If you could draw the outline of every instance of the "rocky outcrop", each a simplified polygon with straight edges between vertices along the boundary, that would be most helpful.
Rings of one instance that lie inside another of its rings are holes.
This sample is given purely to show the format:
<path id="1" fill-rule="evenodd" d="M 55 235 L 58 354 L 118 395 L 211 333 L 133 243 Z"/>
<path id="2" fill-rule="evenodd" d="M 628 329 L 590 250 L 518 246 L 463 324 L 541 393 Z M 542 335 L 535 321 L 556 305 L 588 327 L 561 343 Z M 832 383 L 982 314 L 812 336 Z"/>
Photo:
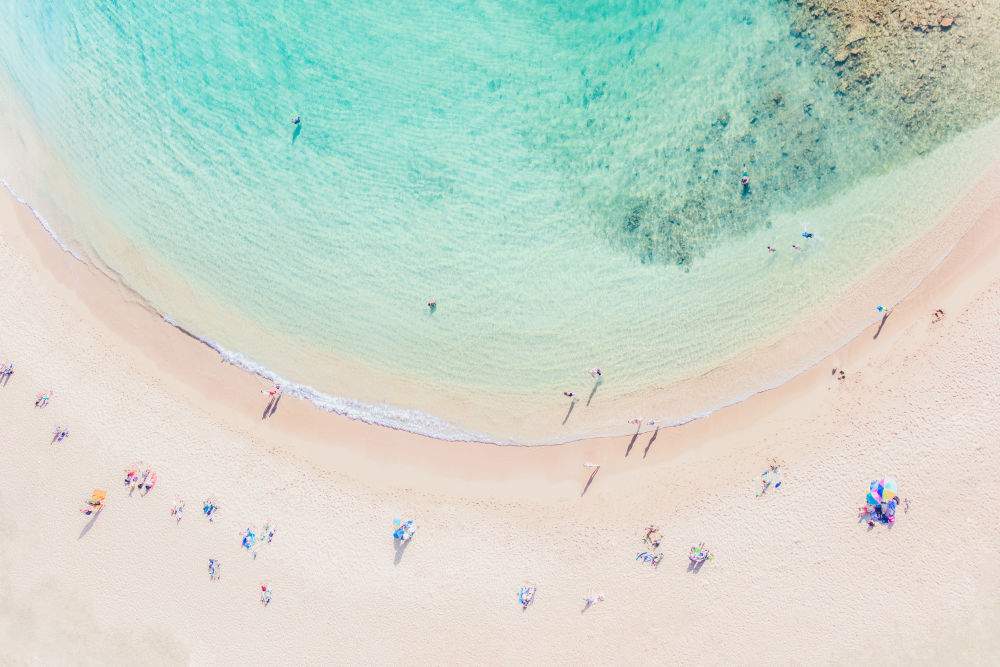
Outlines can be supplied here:
<path id="1" fill-rule="evenodd" d="M 835 91 L 868 111 L 889 114 L 919 135 L 924 132 L 927 146 L 941 139 L 943 132 L 953 131 L 999 112 L 1000 104 L 1000 0 L 791 0 L 791 33 L 836 71 Z"/>

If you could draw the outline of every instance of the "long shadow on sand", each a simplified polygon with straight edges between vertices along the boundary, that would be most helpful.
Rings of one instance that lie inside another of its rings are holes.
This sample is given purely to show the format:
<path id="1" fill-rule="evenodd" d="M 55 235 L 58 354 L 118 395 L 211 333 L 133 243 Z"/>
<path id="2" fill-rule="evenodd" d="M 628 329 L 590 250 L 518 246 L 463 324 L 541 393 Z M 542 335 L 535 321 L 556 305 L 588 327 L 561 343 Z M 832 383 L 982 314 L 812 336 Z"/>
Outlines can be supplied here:
<path id="1" fill-rule="evenodd" d="M 597 467 L 593 471 L 589 477 L 581 494 L 581 498 L 585 494 L 594 480 L 596 476 L 600 469 L 601 468 Z"/>
<path id="2" fill-rule="evenodd" d="M 635 434 L 633 434 L 625 452 L 625 457 L 629 456 L 630 453 L 633 447 L 636 442 L 639 435 L 639 430 L 637 430 Z"/>
<path id="3" fill-rule="evenodd" d="M 687 572 L 696 574 L 700 572 L 701 569 L 704 565 L 707 560 L 704 560 L 696 562 L 694 561 L 689 561 L 687 568 Z"/>
<path id="4" fill-rule="evenodd" d="M 395 545 L 394 543 L 395 550 L 394 565 L 398 565 L 401 561 L 404 552 L 409 544 L 411 540 L 409 539 L 404 541 L 402 540 L 394 539 Z"/>
<path id="5" fill-rule="evenodd" d="M 645 449 L 643 454 L 643 458 L 647 458 L 646 457 L 653 443 L 657 438 L 660 427 L 657 427 L 654 431 Z"/>
<path id="6" fill-rule="evenodd" d="M 873 337 L 873 340 L 877 339 L 881 332 L 889 316 L 890 312 L 887 311 L 883 316 L 878 328 L 876 332 Z"/>
<path id="7" fill-rule="evenodd" d="M 276 395 L 278 396 L 273 397 L 266 407 L 262 415 L 261 419 L 264 420 L 272 416 L 276 411 L 281 398 L 281 394 Z"/>
<path id="8" fill-rule="evenodd" d="M 82 530 L 79 536 L 78 535 L 78 540 L 83 538 L 91 529 L 100 515 L 103 510 L 103 506 L 102 508 L 96 511 Z"/>

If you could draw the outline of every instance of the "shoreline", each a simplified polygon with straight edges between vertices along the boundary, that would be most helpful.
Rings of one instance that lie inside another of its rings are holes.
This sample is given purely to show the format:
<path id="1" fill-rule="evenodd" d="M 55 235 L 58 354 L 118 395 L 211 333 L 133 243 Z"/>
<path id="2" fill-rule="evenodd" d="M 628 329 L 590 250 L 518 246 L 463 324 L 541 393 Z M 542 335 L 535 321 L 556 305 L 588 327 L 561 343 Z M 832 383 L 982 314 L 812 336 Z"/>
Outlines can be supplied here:
<path id="1" fill-rule="evenodd" d="M 224 360 L 212 346 L 146 307 L 127 287 L 117 284 L 93 265 L 82 263 L 45 230 L 29 205 L 8 192 L 6 208 L 15 214 L 2 216 L 5 237 L 22 251 L 29 250 L 53 285 L 58 285 L 66 300 L 86 312 L 89 322 L 113 335 L 143 363 L 145 373 L 171 385 L 177 396 L 211 412 L 217 419 L 256 437 L 294 436 L 295 442 L 287 451 L 326 471 L 356 471 L 389 465 L 394 472 L 381 481 L 386 485 L 400 485 L 417 473 L 454 482 L 460 477 L 479 493 L 483 483 L 494 482 L 493 493 L 505 496 L 498 481 L 516 480 L 547 497 L 546 486 L 565 490 L 576 485 L 573 461 L 598 458 L 631 434 L 522 446 L 436 438 L 326 412 L 303 400 L 282 399 L 276 414 L 265 421 L 256 419 L 266 403 L 257 391 L 265 386 L 262 377 Z M 665 442 L 653 451 L 653 462 L 660 458 L 659 449 L 691 447 L 706 435 L 743 430 L 777 412 L 788 412 L 784 406 L 829 384 L 825 366 L 861 363 L 878 349 L 868 337 L 877 325 L 868 327 L 832 353 L 773 388 L 764 389 L 683 424 L 657 429 L 657 439 Z M 1000 218 L 1000 198 L 989 172 L 950 210 L 949 217 L 964 216 L 984 205 L 989 209 L 968 228 L 938 263 L 894 308 L 888 328 L 879 336 L 882 340 L 894 338 L 923 317 L 914 304 L 927 308 L 938 300 L 953 301 L 969 298 L 969 279 L 960 275 L 970 256 L 983 257 L 982 247 L 1000 250 L 1000 234 L 990 231 L 990 220 Z M 941 221 L 914 243 L 925 244 L 946 225 Z M 785 345 L 799 334 L 784 336 L 777 344 Z M 1000 267 L 1000 260 L 982 264 Z"/>
<path id="2" fill-rule="evenodd" d="M 518 432 L 493 427 L 521 422 L 502 413 L 517 400 L 523 410 L 526 400 L 510 392 L 494 394 L 487 387 L 481 391 L 464 386 L 436 387 L 426 392 L 414 377 L 401 373 L 397 378 L 388 369 L 373 369 L 355 360 L 347 360 L 340 376 L 350 379 L 352 391 L 342 392 L 336 386 L 310 381 L 315 378 L 307 373 L 286 373 L 302 382 L 291 383 L 312 392 L 312 387 L 326 387 L 342 406 L 358 402 L 362 407 L 380 406 L 379 398 L 395 395 L 419 397 L 410 401 L 385 402 L 398 415 L 416 414 L 454 425 L 463 432 L 489 434 L 478 441 L 515 445 L 564 444 L 580 438 L 628 437 L 627 419 L 638 414 L 655 418 L 674 427 L 699 420 L 724 408 L 780 386 L 821 361 L 827 351 L 836 351 L 861 332 L 863 323 L 872 319 L 870 304 L 895 301 L 870 288 L 901 276 L 894 265 L 878 266 L 848 284 L 820 308 L 744 349 L 741 353 L 686 373 L 680 381 L 658 379 L 638 387 L 614 386 L 609 382 L 586 412 L 576 409 L 567 427 L 557 426 L 563 414 L 546 406 L 520 419 L 530 423 Z M 49 190 L 61 192 L 72 184 L 66 167 L 48 153 L 37 128 L 28 119 L 13 125 L 21 144 L 12 147 L 14 169 L 23 183 L 48 182 Z M 116 281 L 115 275 L 85 238 L 74 238 L 73 226 L 55 224 L 70 247 L 79 249 Z M 66 196 L 74 216 L 101 218 L 101 209 L 82 192 Z M 927 247 L 912 252 L 918 266 L 935 264 L 938 260 L 933 241 L 925 240 L 936 230 L 928 229 L 913 246 L 923 242 Z M 55 222 L 64 222 L 68 214 L 55 202 L 41 199 L 39 206 Z M 301 356 L 292 360 L 280 354 L 258 356 L 287 371 L 279 362 L 298 368 Z M 466 442 L 461 436 L 449 437 L 422 426 L 412 429 L 433 438 Z M 238 359 L 250 349 L 233 342 L 226 346 Z M 196 335 L 202 330 L 189 324 L 203 322 L 195 317 L 187 325 L 198 341 L 212 346 Z M 242 323 L 229 312 L 220 318 L 229 325 Z M 545 395 L 544 401 L 560 402 L 559 389 Z M 463 394 L 481 394 L 488 398 L 463 401 Z M 172 311 L 165 309 L 156 315 L 170 323 Z M 898 253 L 899 264 L 905 264 L 909 246 Z M 369 423 L 380 421 L 355 413 L 353 417 Z M 384 426 L 407 429 L 405 422 Z M 839 322 L 824 317 L 831 313 L 840 318 Z M 19 100 L 10 100 L 7 105 L 15 108 Z M 124 296 L 128 303 L 136 300 L 130 295 Z M 566 387 L 586 396 L 573 385 Z M 907 283 L 898 292 L 910 291 Z M 127 291 L 119 285 L 110 290 Z M 231 342 L 224 336 L 214 340 Z M 171 273 L 166 282 L 173 285 Z M 155 273 L 163 267 L 150 268 Z"/>
<path id="3" fill-rule="evenodd" d="M 95 271 L 60 252 L 22 207 L 0 201 L 0 257 L 5 263 L 0 353 L 17 361 L 17 372 L 0 390 L 5 409 L 0 564 L 0 653 L 31 664 L 101 664 L 141 648 L 150 664 L 312 664 L 318 655 L 343 663 L 488 664 L 524 662 L 526 646 L 534 662 L 623 664 L 667 653 L 679 661 L 765 664 L 779 638 L 783 657 L 796 663 L 843 664 L 894 649 L 901 660 L 923 665 L 961 657 L 984 663 L 1000 653 L 997 639 L 1000 527 L 961 512 L 998 492 L 1000 413 L 992 408 L 1000 392 L 1000 204 L 997 199 L 941 265 L 891 314 L 876 340 L 873 326 L 827 361 L 848 374 L 840 381 L 821 365 L 781 386 L 683 428 L 546 447 L 510 447 L 437 441 L 326 415 L 298 401 L 282 403 L 272 422 L 258 419 L 264 402 L 256 382 L 133 303 Z M 891 475 L 914 506 L 892 527 L 866 528 L 855 512 L 871 479 Z M 139 459 L 160 474 L 149 495 L 131 494 L 121 483 L 122 468 Z M 635 560 L 644 528 L 653 521 L 662 528 L 664 561 L 656 569 Z M 240 532 L 267 522 L 277 535 L 254 559 L 240 547 Z M 394 515 L 415 519 L 420 530 L 403 552 L 390 538 Z M 94 487 L 108 489 L 108 507 L 90 521 L 76 510 Z M 783 468 L 783 485 L 760 497 L 760 471 L 776 458 Z M 698 572 L 688 568 L 687 549 L 704 540 L 716 557 Z M 524 581 L 538 583 L 537 602 L 523 611 L 516 595 Z M 217 497 L 221 510 L 211 523 L 197 511 L 205 496 Z M 858 614 L 876 599 L 887 622 L 872 632 L 873 614 Z M 222 559 L 222 578 L 211 582 L 204 569 L 208 558 Z M 188 500 L 182 523 L 169 514 L 172 497 Z M 31 407 L 40 389 L 56 390 L 50 407 Z M 597 591 L 606 601 L 582 612 L 582 598 Z M 275 590 L 270 607 L 258 603 L 262 582 Z M 69 428 L 66 441 L 50 442 L 55 424 Z M 601 463 L 596 476 L 582 462 Z"/>
<path id="4" fill-rule="evenodd" d="M 927 266 L 935 267 L 947 259 L 950 250 L 973 225 L 989 199 L 1000 193 L 1000 186 L 991 187 L 990 176 L 1000 166 L 998 162 L 982 173 L 974 186 L 963 185 L 964 193 L 922 234 L 894 252 L 835 295 L 816 305 L 796 322 L 702 372 L 677 381 L 665 381 L 588 405 L 584 426 L 573 426 L 575 432 L 536 440 L 482 435 L 456 421 L 423 410 L 322 393 L 310 386 L 281 378 L 286 389 L 285 404 L 293 397 L 314 405 L 314 409 L 380 428 L 400 431 L 435 440 L 463 443 L 472 441 L 499 446 L 537 446 L 564 445 L 575 441 L 631 436 L 626 418 L 639 414 L 656 419 L 661 428 L 676 428 L 711 417 L 719 411 L 776 389 L 819 364 L 860 335 L 868 325 L 857 324 L 876 319 L 867 306 L 871 303 L 894 303 L 885 295 L 901 293 L 903 301 L 927 276 Z M 110 285 L 92 281 L 89 288 L 97 293 L 122 295 L 125 306 L 137 308 L 137 317 L 151 316 L 209 350 L 221 360 L 259 382 L 282 376 L 268 367 L 197 334 L 160 312 L 121 280 L 96 257 L 90 262 L 92 271 Z M 9 196 L 29 211 L 36 224 L 21 225 L 27 231 L 40 225 L 49 237 L 34 241 L 41 249 L 47 240 L 84 264 L 89 263 L 60 240 L 46 220 L 5 181 Z M 968 136 L 992 141 L 1000 124 L 998 118 Z M 101 301 L 93 297 L 91 312 L 106 312 L 119 306 L 112 298 Z M 46 266 L 59 273 L 59 259 L 50 253 L 39 252 L 49 257 Z M 367 409 L 386 410 L 394 417 L 386 423 Z M 409 377 L 388 380 L 417 391 Z M 504 394 L 495 399 L 501 413 L 505 408 Z M 445 427 L 446 433 L 434 432 L 434 424 Z M 417 419 L 416 424 L 406 424 L 410 415 Z M 186 363 L 179 356 L 172 363 Z M 211 395 L 225 394 L 217 388 Z M 665 414 L 686 416 L 662 418 Z"/>

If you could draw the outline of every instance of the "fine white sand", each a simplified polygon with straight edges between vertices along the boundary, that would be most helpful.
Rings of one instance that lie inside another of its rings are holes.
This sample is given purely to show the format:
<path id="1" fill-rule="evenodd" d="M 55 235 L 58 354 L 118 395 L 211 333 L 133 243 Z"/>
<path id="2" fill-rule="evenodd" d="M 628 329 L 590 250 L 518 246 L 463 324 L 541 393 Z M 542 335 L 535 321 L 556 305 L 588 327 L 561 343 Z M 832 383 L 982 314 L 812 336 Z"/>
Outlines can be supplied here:
<path id="1" fill-rule="evenodd" d="M 58 249 L 23 206 L 0 196 L 0 361 L 14 360 L 17 372 L 0 391 L 3 420 L 0 464 L 0 662 L 8 664 L 654 663 L 838 663 L 873 657 L 903 663 L 995 663 L 1000 656 L 1000 529 L 990 514 L 1000 471 L 1000 198 L 982 188 L 993 204 L 942 265 L 877 330 L 872 327 L 824 362 L 781 387 L 683 427 L 620 438 L 529 448 L 439 442 L 326 415 L 287 397 L 265 421 L 263 383 L 219 361 L 211 351 L 163 323 L 115 284 Z M 891 527 L 869 528 L 855 517 L 870 480 L 892 474 L 913 506 Z M 652 521 L 662 527 L 664 560 L 657 570 L 635 561 L 644 527 Z M 159 472 L 159 483 L 148 495 L 128 494 L 121 471 L 138 459 Z M 240 548 L 240 532 L 269 520 L 277 526 L 276 538 L 253 559 Z M 398 515 L 416 520 L 420 531 L 402 552 L 393 547 L 392 520 Z M 783 463 L 784 485 L 758 498 L 759 476 L 773 457 Z M 95 486 L 109 490 L 106 509 L 92 521 L 77 510 Z M 688 571 L 687 549 L 704 540 L 716 557 L 697 572 Z M 523 581 L 538 583 L 537 603 L 523 612 L 515 597 Z M 213 494 L 222 508 L 212 524 L 200 513 L 201 501 Z M 168 511 L 175 495 L 187 500 L 186 516 L 178 525 Z M 270 583 L 274 600 L 267 609 L 258 603 L 260 583 Z M 208 558 L 221 558 L 221 580 L 209 581 Z M 599 591 L 607 600 L 583 612 L 585 595 Z M 32 407 L 39 391 L 55 390 L 49 407 Z M 70 429 L 66 441 L 50 443 L 57 424 Z M 603 464 L 589 486 L 587 460 Z"/>

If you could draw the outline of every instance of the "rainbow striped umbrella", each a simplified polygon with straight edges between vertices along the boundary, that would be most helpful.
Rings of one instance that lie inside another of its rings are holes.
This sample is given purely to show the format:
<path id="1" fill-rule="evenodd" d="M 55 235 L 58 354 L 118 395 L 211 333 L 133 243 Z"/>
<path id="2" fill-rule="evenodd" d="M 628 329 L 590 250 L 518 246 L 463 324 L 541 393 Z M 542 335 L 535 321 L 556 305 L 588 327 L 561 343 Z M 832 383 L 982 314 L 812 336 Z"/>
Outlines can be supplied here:
<path id="1" fill-rule="evenodd" d="M 892 478 L 887 477 L 879 481 L 879 487 L 882 499 L 887 502 L 897 496 L 898 492 L 898 483 Z"/>
<path id="2" fill-rule="evenodd" d="M 870 505 L 877 505 L 897 497 L 898 491 L 898 484 L 892 477 L 870 482 L 870 488 L 865 501 Z"/>
<path id="3" fill-rule="evenodd" d="M 866 498 L 867 505 L 879 505 L 882 501 L 882 497 L 880 489 L 880 481 L 872 481 L 870 484 L 870 489 Z"/>

